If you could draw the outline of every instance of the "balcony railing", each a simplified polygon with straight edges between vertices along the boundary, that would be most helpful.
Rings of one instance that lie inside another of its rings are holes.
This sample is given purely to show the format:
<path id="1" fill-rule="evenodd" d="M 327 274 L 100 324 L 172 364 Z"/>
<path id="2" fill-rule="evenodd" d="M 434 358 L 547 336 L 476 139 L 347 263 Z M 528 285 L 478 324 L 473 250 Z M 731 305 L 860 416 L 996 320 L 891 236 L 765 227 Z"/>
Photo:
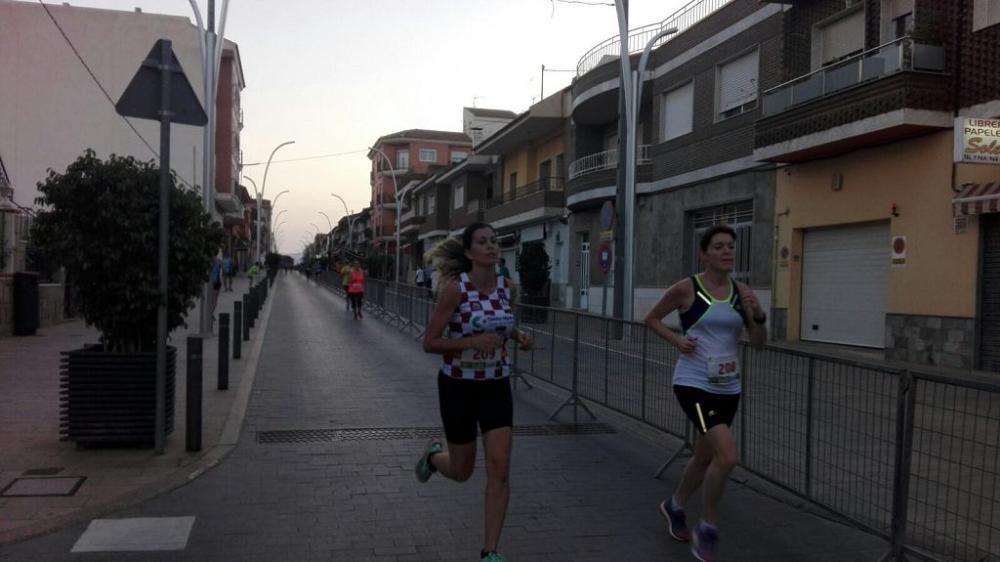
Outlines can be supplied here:
<path id="1" fill-rule="evenodd" d="M 493 208 L 510 202 L 519 199 L 526 197 L 535 193 L 549 191 L 563 191 L 565 183 L 565 179 L 560 177 L 543 178 L 515 188 L 513 192 L 505 191 L 498 197 L 491 198 L 481 202 L 483 209 Z"/>
<path id="2" fill-rule="evenodd" d="M 569 169 L 569 179 L 572 180 L 581 176 L 605 170 L 617 168 L 618 164 L 618 153 L 617 149 L 611 149 L 582 157 L 571 163 Z M 638 145 L 637 164 L 647 164 L 652 161 L 649 154 L 651 145 Z"/>
<path id="3" fill-rule="evenodd" d="M 777 114 L 798 105 L 823 98 L 850 87 L 884 78 L 903 71 L 916 71 L 941 74 L 945 69 L 945 54 L 943 46 L 921 44 L 908 37 L 904 37 L 863 52 L 770 89 L 764 92 L 762 110 L 765 117 Z"/>
<path id="4" fill-rule="evenodd" d="M 679 30 L 674 36 L 684 31 L 734 0 L 693 0 L 661 22 L 647 25 L 629 31 L 628 39 L 628 49 L 630 54 L 641 52 L 649 41 L 662 30 L 675 27 Z M 606 57 L 620 57 L 620 35 L 615 35 L 594 47 L 581 58 L 577 66 L 577 77 L 581 76 L 592 70 L 601 64 Z M 669 37 L 660 40 L 653 48 L 657 47 L 668 41 Z"/>

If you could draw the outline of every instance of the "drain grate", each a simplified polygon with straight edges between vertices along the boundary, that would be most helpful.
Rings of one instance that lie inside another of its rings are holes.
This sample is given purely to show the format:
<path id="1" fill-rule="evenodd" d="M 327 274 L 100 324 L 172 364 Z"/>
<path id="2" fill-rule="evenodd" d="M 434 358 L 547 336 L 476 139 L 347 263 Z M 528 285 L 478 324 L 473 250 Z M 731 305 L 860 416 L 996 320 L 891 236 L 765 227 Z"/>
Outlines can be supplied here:
<path id="1" fill-rule="evenodd" d="M 0 497 L 66 497 L 73 496 L 84 482 L 87 477 L 21 477 L 14 480 L 0 492 Z"/>
<path id="2" fill-rule="evenodd" d="M 257 432 L 257 442 L 263 444 L 311 443 L 340 441 L 344 442 L 425 439 L 443 436 L 443 431 L 437 427 L 371 427 L 365 428 L 287 430 L 262 431 Z M 586 423 L 584 424 L 556 424 L 522 425 L 514 426 L 513 431 L 514 436 L 547 436 L 612 434 L 617 432 L 610 425 L 602 423 Z"/>

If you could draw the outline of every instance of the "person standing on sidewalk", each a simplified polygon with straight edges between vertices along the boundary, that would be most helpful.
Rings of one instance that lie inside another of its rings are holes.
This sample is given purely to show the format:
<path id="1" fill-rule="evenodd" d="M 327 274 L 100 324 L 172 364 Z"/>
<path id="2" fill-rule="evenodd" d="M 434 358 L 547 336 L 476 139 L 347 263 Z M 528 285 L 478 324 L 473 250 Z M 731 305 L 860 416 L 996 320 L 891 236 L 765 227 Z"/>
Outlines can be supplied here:
<path id="1" fill-rule="evenodd" d="M 231 256 L 227 253 L 224 257 L 222 262 L 223 284 L 223 291 L 232 292 L 232 282 L 235 270 L 235 268 Z"/>
<path id="2" fill-rule="evenodd" d="M 441 281 L 438 299 L 424 337 L 423 347 L 426 352 L 444 356 L 437 378 L 440 411 L 447 443 L 447 453 L 438 439 L 428 443 L 415 468 L 418 482 L 424 483 L 436 472 L 459 483 L 468 480 L 473 472 L 476 455 L 477 426 L 482 435 L 486 461 L 487 481 L 485 497 L 485 539 L 480 555 L 484 562 L 501 562 L 505 560 L 497 551 L 509 500 L 509 473 L 512 443 L 513 406 L 509 379 L 510 366 L 506 349 L 508 340 L 514 338 L 523 350 L 530 350 L 532 342 L 528 334 L 514 328 L 512 283 L 496 273 L 498 249 L 495 230 L 485 223 L 474 223 L 463 231 L 461 242 L 449 238 L 431 251 Z"/>
<path id="3" fill-rule="evenodd" d="M 363 318 L 362 309 L 363 300 L 365 289 L 365 273 L 359 261 L 355 260 L 351 269 L 350 280 L 347 290 L 349 301 L 353 308 L 355 320 Z"/>
<path id="4" fill-rule="evenodd" d="M 349 263 L 345 260 L 341 268 L 338 273 L 340 274 L 345 295 L 345 299 L 347 302 L 347 306 L 346 310 L 351 310 L 351 304 L 348 290 L 351 280 L 351 275 L 352 269 Z"/>
<path id="5" fill-rule="evenodd" d="M 702 562 L 717 562 L 718 510 L 726 480 L 739 458 L 731 427 L 741 396 L 741 368 L 739 356 L 739 340 L 746 326 L 753 349 L 762 350 L 767 341 L 766 316 L 751 288 L 730 278 L 735 262 L 735 231 L 728 226 L 718 225 L 708 229 L 699 241 L 704 272 L 673 284 L 645 318 L 646 326 L 681 352 L 674 371 L 673 390 L 683 410 L 698 430 L 693 455 L 674 494 L 660 504 L 661 514 L 667 519 L 670 535 L 681 542 L 692 541 L 692 554 Z M 692 534 L 686 524 L 685 505 L 700 485 L 703 489 L 703 519 Z M 678 336 L 662 324 L 662 319 L 675 310 L 679 311 L 683 334 Z"/>

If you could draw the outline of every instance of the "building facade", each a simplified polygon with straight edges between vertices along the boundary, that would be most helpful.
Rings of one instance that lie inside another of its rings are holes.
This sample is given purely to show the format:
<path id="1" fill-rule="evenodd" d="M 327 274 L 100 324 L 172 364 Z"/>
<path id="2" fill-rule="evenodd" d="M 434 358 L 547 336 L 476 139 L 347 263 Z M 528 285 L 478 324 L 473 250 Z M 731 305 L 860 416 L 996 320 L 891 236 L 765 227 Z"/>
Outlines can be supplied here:
<path id="1" fill-rule="evenodd" d="M 368 157 L 373 164 L 370 177 L 372 198 L 371 203 L 371 224 L 374 248 L 386 255 L 387 271 L 392 272 L 394 267 L 399 267 L 400 279 L 404 279 L 408 269 L 412 267 L 417 250 L 411 241 L 405 242 L 400 234 L 400 254 L 406 242 L 406 264 L 393 265 L 396 247 L 397 188 L 401 199 L 410 189 L 418 185 L 434 173 L 453 163 L 462 161 L 472 153 L 472 141 L 465 133 L 412 129 L 382 136 L 374 143 Z M 405 261 L 401 254 L 400 262 Z"/>
<path id="2" fill-rule="evenodd" d="M 194 91 L 204 107 L 199 31 L 187 18 L 134 11 L 122 11 L 0 0 L 0 21 L 4 22 L 0 39 L 0 76 L 5 76 L 0 92 L 0 151 L 13 193 L 10 198 L 23 207 L 32 208 L 38 194 L 36 184 L 45 180 L 49 169 L 61 171 L 89 148 L 106 160 L 111 154 L 130 155 L 142 161 L 158 159 L 159 122 L 118 116 L 113 103 L 119 98 L 158 39 L 168 39 Z M 218 123 L 215 131 L 217 168 L 214 217 L 227 228 L 227 247 L 232 247 L 246 235 L 237 218 L 243 213 L 240 197 L 234 195 L 240 174 L 239 137 L 243 122 L 239 95 L 245 84 L 237 45 L 226 40 L 221 67 L 217 105 Z M 202 191 L 203 128 L 175 124 L 171 131 L 171 166 L 182 188 Z M 42 314 L 43 326 L 61 320 L 70 290 L 61 285 L 63 279 L 57 274 L 41 279 L 42 311 L 57 311 Z M 7 291 L 10 283 L 0 282 L 0 290 Z M 9 302 L 13 298 L 5 294 L 0 301 Z M 28 260 L 24 268 L 36 267 Z"/>
<path id="3" fill-rule="evenodd" d="M 988 121 L 1000 115 L 1000 75 L 996 71 L 1000 41 L 1000 6 L 987 0 L 860 0 L 851 2 L 818 0 L 792 3 L 783 18 L 783 83 L 762 93 L 763 113 L 757 123 L 753 152 L 758 160 L 783 164 L 776 182 L 776 335 L 779 339 L 852 345 L 884 350 L 886 358 L 952 367 L 1000 371 L 1000 308 L 993 302 L 1000 286 L 996 239 L 1000 234 L 996 211 L 1000 158 L 985 164 L 955 162 L 956 133 L 961 137 L 967 118 L 986 119 L 986 130 L 1000 130 L 1000 123 Z M 960 204 L 972 194 L 974 205 Z"/>
<path id="4" fill-rule="evenodd" d="M 642 319 L 672 283 L 701 270 L 698 238 L 707 227 L 724 222 L 737 230 L 736 279 L 753 287 L 765 308 L 771 301 L 775 164 L 757 162 L 754 157 L 754 126 L 760 112 L 759 90 L 780 83 L 781 31 L 787 7 L 748 0 L 691 3 L 662 21 L 658 28 L 677 27 L 680 31 L 653 48 L 645 73 L 637 121 L 637 199 L 635 217 L 635 266 L 634 319 Z M 620 65 L 617 58 L 606 57 L 604 49 L 596 48 L 582 57 L 572 89 L 572 130 L 569 138 L 567 196 L 573 264 L 570 280 L 573 307 L 600 313 L 613 311 L 613 272 L 604 275 L 598 256 L 613 249 L 613 238 L 623 233 L 601 229 L 599 215 L 603 204 L 616 198 L 618 181 Z M 648 27 L 631 32 L 640 46 L 653 35 Z M 630 57 L 634 69 L 638 64 L 638 55 Z M 666 321 L 676 325 L 675 316 Z"/>

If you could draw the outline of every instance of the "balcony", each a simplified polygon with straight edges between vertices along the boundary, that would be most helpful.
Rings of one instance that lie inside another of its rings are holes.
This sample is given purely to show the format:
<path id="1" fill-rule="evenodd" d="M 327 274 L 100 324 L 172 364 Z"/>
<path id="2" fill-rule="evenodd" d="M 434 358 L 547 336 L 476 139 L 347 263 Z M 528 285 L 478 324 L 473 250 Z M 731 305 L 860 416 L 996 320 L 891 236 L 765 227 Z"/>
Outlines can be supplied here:
<path id="1" fill-rule="evenodd" d="M 662 30 L 675 27 L 679 30 L 674 37 L 682 33 L 711 14 L 734 1 L 732 0 L 693 0 L 660 23 L 649 24 L 629 31 L 627 39 L 627 46 L 629 54 L 640 53 L 649 41 Z M 577 65 L 577 77 L 580 77 L 601 65 L 620 58 L 621 48 L 620 35 L 615 35 L 592 48 L 582 56 Z M 664 37 L 654 48 L 659 46 L 670 39 Z"/>
<path id="2" fill-rule="evenodd" d="M 565 202 L 565 179 L 557 177 L 545 178 L 517 187 L 512 191 L 505 191 L 498 196 L 480 202 L 486 221 L 499 228 L 536 220 L 552 215 L 556 216 L 560 215 Z"/>
<path id="3" fill-rule="evenodd" d="M 952 121 L 948 114 L 952 105 L 951 78 L 946 73 L 946 52 L 942 46 L 919 43 L 907 36 L 822 68 L 766 91 L 762 95 L 762 118 L 758 121 L 755 140 L 755 159 L 765 161 L 794 162 L 831 156 L 864 146 L 895 141 L 937 129 L 952 127 Z"/>
<path id="4" fill-rule="evenodd" d="M 450 225 L 450 230 L 462 229 L 472 223 L 485 221 L 485 201 L 479 200 L 472 200 L 467 202 L 465 206 L 452 210 Z"/>
<path id="5" fill-rule="evenodd" d="M 406 210 L 400 217 L 400 234 L 406 234 L 412 231 L 416 231 L 417 228 L 426 222 L 426 216 L 417 215 L 412 207 Z"/>
<path id="6" fill-rule="evenodd" d="M 582 157 L 572 162 L 569 168 L 569 180 L 566 187 L 566 204 L 570 209 L 588 206 L 584 203 L 592 203 L 601 201 L 615 194 L 618 178 L 618 149 L 611 149 Z M 637 162 L 638 166 L 637 181 L 648 180 L 652 162 L 651 151 L 651 145 L 638 145 L 637 150 Z"/>
<path id="7" fill-rule="evenodd" d="M 433 212 L 420 218 L 424 219 L 419 227 L 418 234 L 418 239 L 424 239 L 428 237 L 445 236 L 450 232 L 450 214 L 446 212 Z"/>

